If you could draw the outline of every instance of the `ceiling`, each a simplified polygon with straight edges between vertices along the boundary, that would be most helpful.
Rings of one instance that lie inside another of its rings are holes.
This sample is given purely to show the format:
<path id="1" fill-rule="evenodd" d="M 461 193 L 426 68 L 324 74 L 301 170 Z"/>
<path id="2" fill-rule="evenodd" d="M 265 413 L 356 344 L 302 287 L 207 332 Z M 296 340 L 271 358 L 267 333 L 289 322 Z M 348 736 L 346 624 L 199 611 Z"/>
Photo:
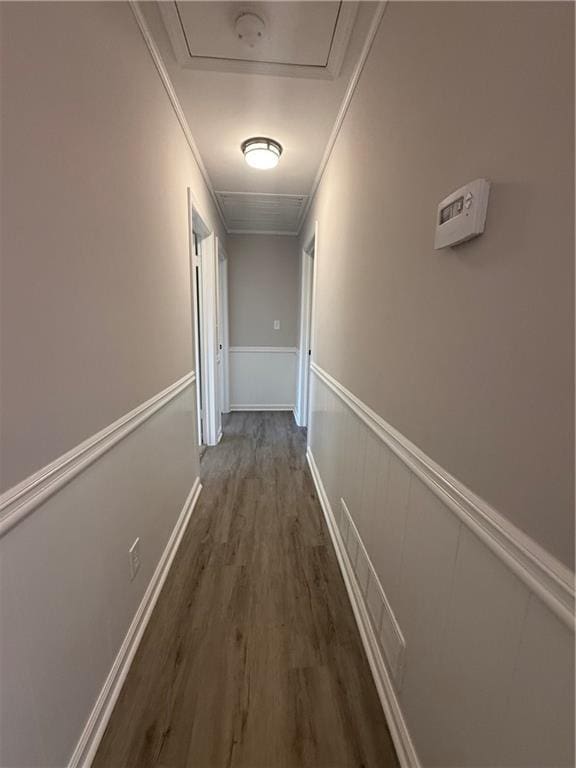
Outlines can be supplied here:
<path id="1" fill-rule="evenodd" d="M 287 233 L 297 232 L 308 198 L 307 196 L 235 192 L 216 192 L 216 196 L 230 233 L 239 233 L 243 232 L 260 233 L 278 232 Z"/>
<path id="2" fill-rule="evenodd" d="M 171 16 L 175 17 L 177 28 L 176 34 L 181 35 L 186 47 L 184 62 L 204 57 L 229 62 L 236 60 L 304 66 L 326 67 L 342 6 L 341 2 L 307 2 L 302 4 L 295 13 L 291 2 L 254 3 L 249 6 L 223 2 L 180 2 L 165 3 L 161 8 L 169 34 L 172 22 Z M 234 23 L 238 15 L 245 10 L 253 11 L 265 24 L 255 45 L 246 44 L 234 31 Z"/>
<path id="3" fill-rule="evenodd" d="M 140 3 L 140 7 L 161 56 L 207 172 L 213 192 L 229 231 L 297 233 L 317 179 L 325 151 L 334 129 L 366 51 L 381 4 L 370 2 L 342 2 L 278 1 L 266 2 L 184 2 Z M 268 136 L 282 143 L 283 153 L 277 169 L 260 171 L 248 167 L 239 148 L 243 141 L 252 136 Z M 246 12 L 258 15 L 264 24 L 253 48 L 237 36 L 236 18 Z"/>

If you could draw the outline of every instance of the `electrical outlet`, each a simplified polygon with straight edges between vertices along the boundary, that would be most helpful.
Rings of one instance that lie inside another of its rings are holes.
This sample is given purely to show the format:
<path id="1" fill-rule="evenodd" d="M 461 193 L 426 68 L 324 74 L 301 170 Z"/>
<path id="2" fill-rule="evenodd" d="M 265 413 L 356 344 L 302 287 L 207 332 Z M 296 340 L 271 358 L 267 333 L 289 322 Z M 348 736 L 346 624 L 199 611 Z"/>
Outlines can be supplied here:
<path id="1" fill-rule="evenodd" d="M 278 320 L 274 320 L 274 330 L 279 330 L 280 328 L 280 321 Z"/>
<path id="2" fill-rule="evenodd" d="M 130 580 L 132 581 L 135 577 L 140 567 L 140 559 L 139 536 L 134 542 L 130 548 L 128 554 L 129 554 Z"/>

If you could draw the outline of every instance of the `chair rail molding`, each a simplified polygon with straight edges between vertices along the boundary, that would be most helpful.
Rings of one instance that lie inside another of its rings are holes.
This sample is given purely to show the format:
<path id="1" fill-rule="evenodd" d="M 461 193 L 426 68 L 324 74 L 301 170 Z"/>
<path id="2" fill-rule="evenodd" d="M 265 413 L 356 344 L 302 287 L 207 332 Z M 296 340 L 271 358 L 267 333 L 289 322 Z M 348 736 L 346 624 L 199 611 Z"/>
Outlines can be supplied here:
<path id="1" fill-rule="evenodd" d="M 173 400 L 195 382 L 195 373 L 191 370 L 181 378 L 108 426 L 5 492 L 0 497 L 0 538 L 60 489 L 143 423 Z"/>
<path id="2" fill-rule="evenodd" d="M 571 570 L 435 462 L 315 362 L 311 362 L 311 371 L 353 411 L 356 415 L 476 536 L 550 608 L 561 621 L 574 631 L 574 605 L 575 601 L 574 576 Z"/>

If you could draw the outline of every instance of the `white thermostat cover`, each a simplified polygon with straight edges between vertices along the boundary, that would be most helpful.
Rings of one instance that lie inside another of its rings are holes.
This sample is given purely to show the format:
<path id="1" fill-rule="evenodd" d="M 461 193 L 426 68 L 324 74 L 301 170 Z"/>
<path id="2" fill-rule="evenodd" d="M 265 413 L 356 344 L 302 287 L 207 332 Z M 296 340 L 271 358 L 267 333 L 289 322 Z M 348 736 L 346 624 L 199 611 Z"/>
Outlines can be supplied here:
<path id="1" fill-rule="evenodd" d="M 486 179 L 480 178 L 463 186 L 448 196 L 438 205 L 436 223 L 434 248 L 439 249 L 456 245 L 473 238 L 483 233 L 485 224 L 490 185 Z"/>

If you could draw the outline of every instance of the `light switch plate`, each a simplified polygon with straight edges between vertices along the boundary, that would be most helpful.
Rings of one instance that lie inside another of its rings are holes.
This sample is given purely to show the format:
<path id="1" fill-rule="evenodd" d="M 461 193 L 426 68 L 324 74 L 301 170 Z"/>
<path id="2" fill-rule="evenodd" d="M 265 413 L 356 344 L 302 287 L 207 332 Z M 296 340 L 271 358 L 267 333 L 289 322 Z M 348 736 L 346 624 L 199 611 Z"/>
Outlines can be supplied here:
<path id="1" fill-rule="evenodd" d="M 278 320 L 274 320 L 274 330 L 279 330 L 280 328 L 280 321 Z"/>

